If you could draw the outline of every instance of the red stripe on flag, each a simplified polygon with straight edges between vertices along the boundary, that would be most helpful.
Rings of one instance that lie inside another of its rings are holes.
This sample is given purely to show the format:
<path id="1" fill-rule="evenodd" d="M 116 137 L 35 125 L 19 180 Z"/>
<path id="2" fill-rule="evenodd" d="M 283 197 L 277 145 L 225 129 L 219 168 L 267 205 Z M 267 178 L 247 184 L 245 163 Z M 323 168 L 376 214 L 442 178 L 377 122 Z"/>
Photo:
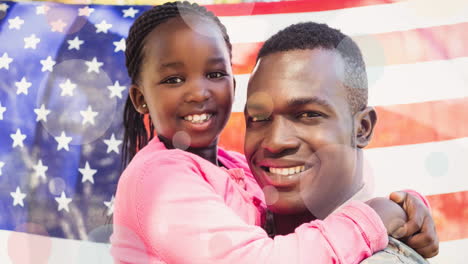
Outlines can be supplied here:
<path id="1" fill-rule="evenodd" d="M 423 143 L 448 140 L 465 137 L 468 137 L 468 119 L 468 98 L 455 99 L 418 103 L 403 105 L 377 106 L 378 120 L 371 143 L 368 148 L 373 148 L 413 144 Z M 245 124 L 243 113 L 237 112 L 233 113 L 227 125 L 220 138 L 220 145 L 228 149 L 237 151 L 243 153 L 243 141 L 245 134 Z"/>
<path id="2" fill-rule="evenodd" d="M 353 38 L 364 51 L 367 45 L 376 41 L 381 44 L 381 48 L 385 56 L 385 65 L 405 64 L 437 60 L 445 60 L 468 56 L 468 51 L 466 47 L 468 44 L 468 38 L 465 37 L 468 30 L 468 23 L 461 23 L 456 24 L 402 31 L 385 33 L 373 35 L 359 36 Z M 373 61 L 371 57 L 370 60 L 366 60 L 369 66 L 382 66 L 382 61 Z M 363 56 L 367 56 L 365 50 Z"/>
<path id="3" fill-rule="evenodd" d="M 303 0 L 299 1 L 264 2 L 217 5 L 204 5 L 207 9 L 213 12 L 218 16 L 242 16 L 255 15 L 276 14 L 323 11 L 350 8 L 399 2 L 403 2 L 405 0 L 329 0 L 325 1 L 321 0 Z"/>
<path id="4" fill-rule="evenodd" d="M 432 215 L 436 225 L 436 229 L 439 236 L 440 241 L 447 241 L 451 240 L 464 239 L 468 238 L 468 230 L 467 226 L 468 220 L 468 191 L 464 191 L 460 192 L 450 193 L 436 195 L 432 195 L 427 197 L 430 203 L 432 210 Z M 464 177 L 462 174 L 460 177 Z"/>
<path id="5" fill-rule="evenodd" d="M 468 98 L 462 98 L 456 99 L 399 105 L 395 105 L 376 107 L 379 120 L 376 126 L 373 138 L 369 147 L 373 148 L 380 147 L 423 143 L 448 140 L 465 137 L 468 137 L 468 105 Z"/>
<path id="6" fill-rule="evenodd" d="M 437 60 L 444 60 L 464 57 L 468 57 L 468 40 L 465 36 L 468 29 L 468 23 L 456 24 L 405 31 L 393 32 L 371 35 L 359 36 L 353 37 L 360 47 L 366 60 L 367 66 L 381 66 L 388 65 L 405 64 Z M 258 52 L 263 44 L 261 41 L 257 43 L 239 43 L 233 45 L 233 66 L 235 74 L 249 74 L 253 70 Z"/>

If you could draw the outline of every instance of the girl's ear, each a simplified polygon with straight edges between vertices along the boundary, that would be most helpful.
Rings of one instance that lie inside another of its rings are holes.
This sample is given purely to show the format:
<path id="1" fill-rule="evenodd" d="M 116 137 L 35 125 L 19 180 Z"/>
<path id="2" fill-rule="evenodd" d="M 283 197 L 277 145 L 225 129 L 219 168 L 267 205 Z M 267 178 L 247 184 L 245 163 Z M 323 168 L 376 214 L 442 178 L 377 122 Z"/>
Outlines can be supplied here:
<path id="1" fill-rule="evenodd" d="M 366 107 L 365 109 L 355 114 L 355 121 L 357 125 L 355 127 L 356 146 L 359 148 L 363 148 L 367 146 L 372 138 L 375 125 L 377 121 L 377 113 L 373 107 Z"/>
<path id="2" fill-rule="evenodd" d="M 129 91 L 129 95 L 133 104 L 133 105 L 137 112 L 141 114 L 145 114 L 149 112 L 148 107 L 145 100 L 144 95 L 141 90 L 137 85 L 133 84 L 130 87 Z"/>

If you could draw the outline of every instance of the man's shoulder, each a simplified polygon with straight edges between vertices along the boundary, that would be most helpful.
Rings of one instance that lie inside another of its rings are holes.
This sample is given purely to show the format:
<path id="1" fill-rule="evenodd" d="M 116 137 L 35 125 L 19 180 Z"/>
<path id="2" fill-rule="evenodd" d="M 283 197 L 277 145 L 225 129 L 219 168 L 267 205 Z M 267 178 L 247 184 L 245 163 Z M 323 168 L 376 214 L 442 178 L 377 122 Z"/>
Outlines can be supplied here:
<path id="1" fill-rule="evenodd" d="M 416 252 L 408 246 L 401 242 L 393 238 L 389 237 L 389 243 L 387 247 L 383 250 L 376 253 L 370 257 L 361 262 L 361 264 L 423 264 L 429 264 L 426 260 Z"/>

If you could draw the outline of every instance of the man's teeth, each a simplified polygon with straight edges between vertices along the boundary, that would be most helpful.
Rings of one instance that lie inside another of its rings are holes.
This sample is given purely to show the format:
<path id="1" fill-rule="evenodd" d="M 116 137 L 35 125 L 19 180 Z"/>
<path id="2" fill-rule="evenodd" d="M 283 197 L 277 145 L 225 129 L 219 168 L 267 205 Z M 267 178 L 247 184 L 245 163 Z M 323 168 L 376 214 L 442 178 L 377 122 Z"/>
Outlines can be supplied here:
<path id="1" fill-rule="evenodd" d="M 274 168 L 270 167 L 269 170 L 269 172 L 282 175 L 290 175 L 294 174 L 299 173 L 305 170 L 305 166 L 295 166 L 297 167 L 283 168 Z"/>
<path id="2" fill-rule="evenodd" d="M 212 114 L 208 114 L 204 113 L 199 115 L 197 114 L 184 116 L 184 120 L 189 121 L 192 123 L 202 123 L 208 120 L 212 117 Z"/>

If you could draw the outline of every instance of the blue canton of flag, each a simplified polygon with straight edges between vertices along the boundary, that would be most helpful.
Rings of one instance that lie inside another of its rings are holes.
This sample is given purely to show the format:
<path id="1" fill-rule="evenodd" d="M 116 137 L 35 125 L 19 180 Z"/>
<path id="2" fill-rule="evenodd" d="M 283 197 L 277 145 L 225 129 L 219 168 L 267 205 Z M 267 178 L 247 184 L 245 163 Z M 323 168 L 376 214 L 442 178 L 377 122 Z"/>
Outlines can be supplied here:
<path id="1" fill-rule="evenodd" d="M 123 134 L 122 125 L 122 111 L 129 82 L 124 62 L 125 40 L 129 27 L 137 15 L 149 7 L 109 6 L 86 6 L 49 3 L 28 3 L 0 2 L 0 229 L 36 232 L 54 237 L 107 242 L 109 232 L 105 227 L 112 217 L 114 195 L 121 170 L 120 159 Z M 31 230 L 31 224 L 39 228 Z"/>

